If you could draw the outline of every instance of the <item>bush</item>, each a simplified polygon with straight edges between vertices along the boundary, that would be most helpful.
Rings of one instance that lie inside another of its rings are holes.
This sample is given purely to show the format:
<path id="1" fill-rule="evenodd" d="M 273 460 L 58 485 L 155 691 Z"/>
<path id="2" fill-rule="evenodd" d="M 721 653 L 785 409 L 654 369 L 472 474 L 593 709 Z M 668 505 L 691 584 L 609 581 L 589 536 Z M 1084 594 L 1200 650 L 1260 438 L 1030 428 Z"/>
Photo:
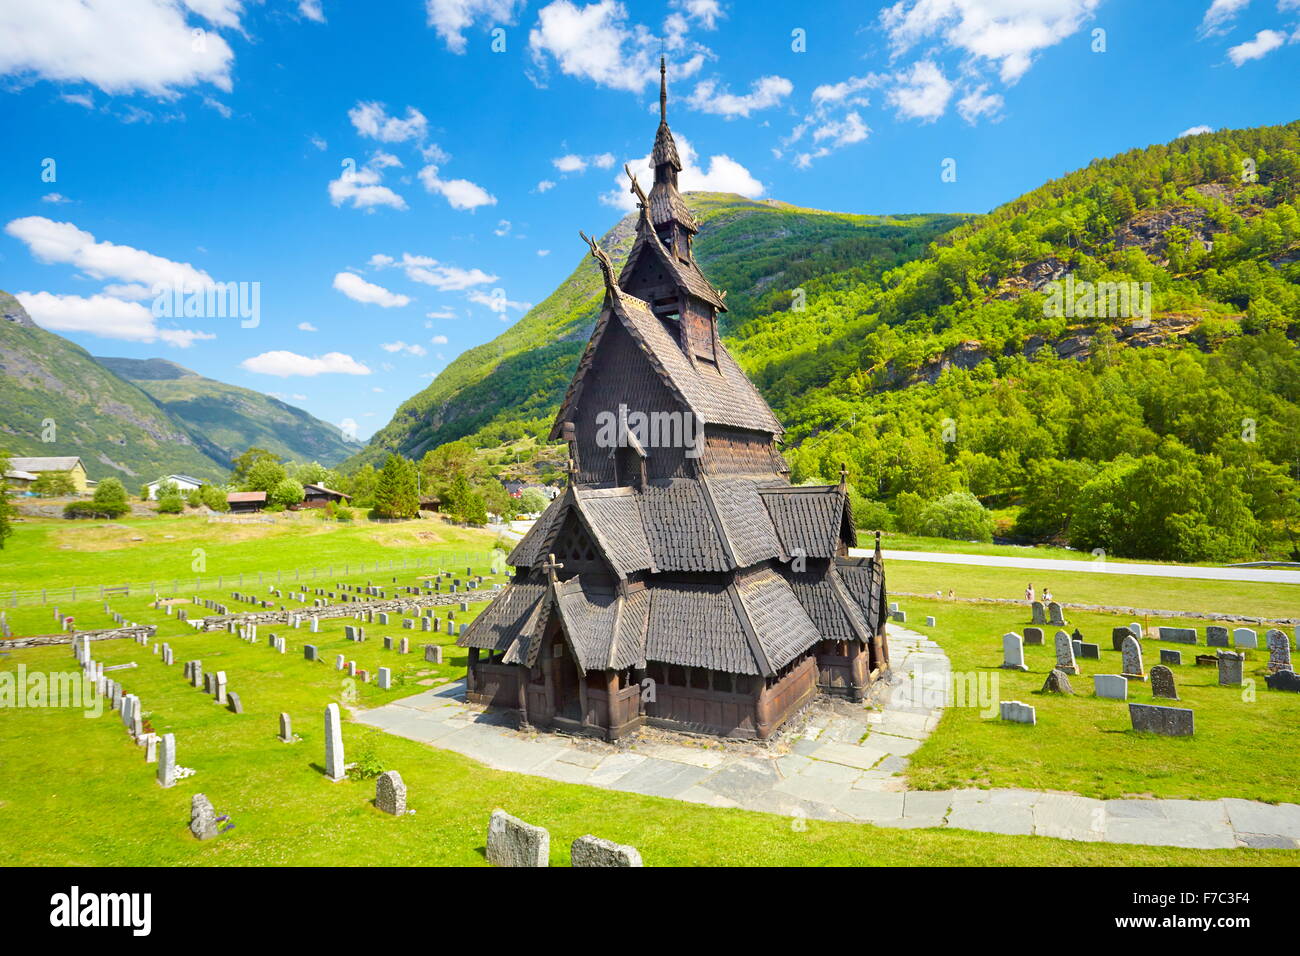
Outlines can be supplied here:
<path id="1" fill-rule="evenodd" d="M 179 494 L 163 496 L 159 498 L 157 511 L 161 514 L 180 514 L 183 510 L 183 502 Z"/>
<path id="2" fill-rule="evenodd" d="M 65 505 L 63 509 L 64 518 L 107 518 L 114 519 L 122 516 L 129 511 L 129 506 L 124 503 L 119 506 L 98 505 L 93 501 L 74 501 Z"/>
<path id="3" fill-rule="evenodd" d="M 201 502 L 213 511 L 223 513 L 229 511 L 229 506 L 224 489 L 213 485 L 204 485 L 200 490 Z"/>
<path id="4" fill-rule="evenodd" d="M 347 507 L 341 506 L 336 507 L 335 515 L 338 521 L 343 522 L 352 522 L 355 516 L 353 510 Z"/>
<path id="5" fill-rule="evenodd" d="M 186 502 L 191 508 L 196 508 L 203 504 L 203 498 L 201 488 L 197 488 L 189 491 L 186 497 Z"/>
<path id="6" fill-rule="evenodd" d="M 114 477 L 109 477 L 98 483 L 91 501 L 98 510 L 104 513 L 114 513 L 113 516 L 119 516 L 128 512 L 129 508 L 126 489 L 120 480 Z"/>
<path id="7" fill-rule="evenodd" d="M 41 472 L 31 484 L 30 489 L 33 493 L 41 497 L 66 497 L 77 493 L 76 486 L 69 474 L 62 472 Z"/>
<path id="8" fill-rule="evenodd" d="M 926 505 L 920 516 L 918 530 L 921 535 L 971 541 L 991 542 L 995 523 L 993 517 L 983 506 L 976 497 L 968 492 L 952 492 Z"/>
<path id="9" fill-rule="evenodd" d="M 545 510 L 549 503 L 547 497 L 539 490 L 532 487 L 523 491 L 519 500 L 519 511 L 526 514 L 539 514 Z"/>
<path id="10" fill-rule="evenodd" d="M 268 496 L 269 501 L 284 508 L 300 503 L 304 500 L 305 494 L 302 484 L 293 479 L 285 478 L 276 484 Z"/>

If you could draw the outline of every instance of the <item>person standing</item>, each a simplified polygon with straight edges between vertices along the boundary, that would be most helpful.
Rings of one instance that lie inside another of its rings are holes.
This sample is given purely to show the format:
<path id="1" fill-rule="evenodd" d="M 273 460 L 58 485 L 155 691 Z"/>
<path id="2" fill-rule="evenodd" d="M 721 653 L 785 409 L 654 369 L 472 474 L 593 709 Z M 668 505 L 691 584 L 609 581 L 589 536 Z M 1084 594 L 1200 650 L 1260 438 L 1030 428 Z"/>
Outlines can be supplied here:
<path id="1" fill-rule="evenodd" d="M 1042 592 L 1043 596 L 1043 602 L 1046 604 L 1050 604 L 1053 600 L 1051 592 L 1048 587 L 1044 587 Z"/>
<path id="2" fill-rule="evenodd" d="M 1035 590 L 1031 582 L 1026 588 L 1026 601 L 1031 604 L 1035 601 Z"/>

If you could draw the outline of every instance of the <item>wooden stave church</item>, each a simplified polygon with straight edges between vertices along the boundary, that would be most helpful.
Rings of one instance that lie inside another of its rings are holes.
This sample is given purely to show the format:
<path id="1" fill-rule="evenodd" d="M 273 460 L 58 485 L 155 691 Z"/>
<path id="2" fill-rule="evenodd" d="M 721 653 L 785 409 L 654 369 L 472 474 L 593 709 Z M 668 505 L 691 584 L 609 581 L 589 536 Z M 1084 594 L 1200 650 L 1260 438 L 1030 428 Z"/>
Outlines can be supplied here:
<path id="1" fill-rule="evenodd" d="M 726 302 L 699 270 L 691 249 L 698 226 L 676 187 L 681 164 L 666 118 L 666 84 L 661 60 L 660 121 L 652 154 L 655 181 L 648 197 L 629 173 L 640 209 L 635 240 L 619 276 L 596 242 L 587 240 L 605 278 L 605 302 L 551 432 L 570 446 L 570 483 L 507 558 L 516 571 L 512 580 L 456 641 L 468 650 L 467 700 L 518 712 L 522 723 L 615 740 L 647 724 L 698 733 L 765 739 L 822 692 L 860 700 L 889 666 L 884 571 L 878 538 L 871 558 L 847 557 L 856 540 L 843 472 L 840 485 L 793 487 L 777 446 L 783 427 L 720 341 L 716 318 Z M 664 446 L 643 440 L 646 431 L 629 427 L 635 414 L 694 425 L 694 432 Z M 609 441 L 610 415 L 617 414 L 616 441 Z"/>

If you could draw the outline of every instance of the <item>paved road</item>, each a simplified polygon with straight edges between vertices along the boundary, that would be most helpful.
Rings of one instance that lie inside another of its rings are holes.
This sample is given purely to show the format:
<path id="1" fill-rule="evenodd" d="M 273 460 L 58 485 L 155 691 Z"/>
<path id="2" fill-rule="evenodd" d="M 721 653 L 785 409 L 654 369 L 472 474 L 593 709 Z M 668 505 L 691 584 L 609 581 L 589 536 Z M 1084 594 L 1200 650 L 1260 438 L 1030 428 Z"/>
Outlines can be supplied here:
<path id="1" fill-rule="evenodd" d="M 883 550 L 884 559 L 892 561 L 912 561 L 973 566 L 1010 568 L 1041 571 L 1063 571 L 1242 582 L 1300 584 L 1300 571 L 1275 569 L 1212 567 L 1127 563 L 1103 560 L 1077 560 L 909 551 Z M 871 556 L 871 549 L 850 549 L 850 555 L 857 557 Z"/>

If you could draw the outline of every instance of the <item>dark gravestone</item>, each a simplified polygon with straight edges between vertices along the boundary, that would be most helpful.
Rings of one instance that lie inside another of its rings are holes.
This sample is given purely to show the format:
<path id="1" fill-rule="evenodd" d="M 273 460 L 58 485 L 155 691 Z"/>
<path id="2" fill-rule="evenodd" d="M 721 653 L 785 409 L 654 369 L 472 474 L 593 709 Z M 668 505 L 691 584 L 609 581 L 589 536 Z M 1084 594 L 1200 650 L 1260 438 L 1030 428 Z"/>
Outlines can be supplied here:
<path id="1" fill-rule="evenodd" d="M 1181 651 L 1170 649 L 1160 649 L 1160 661 L 1162 665 L 1179 665 L 1183 664 Z"/>
<path id="2" fill-rule="evenodd" d="M 304 659 L 310 661 L 314 661 L 318 659 L 317 647 L 306 643 L 303 647 Z"/>
<path id="3" fill-rule="evenodd" d="M 234 691 L 229 691 L 227 695 L 227 705 L 229 710 L 235 714 L 243 714 L 242 701 L 238 693 Z"/>
<path id="4" fill-rule="evenodd" d="M 1218 667 L 1218 660 L 1217 656 L 1211 655 L 1196 655 L 1195 661 L 1197 666 L 1209 666 Z"/>
<path id="5" fill-rule="evenodd" d="M 1122 627 L 1116 627 L 1112 629 L 1112 649 L 1117 652 L 1122 651 L 1124 639 L 1128 637 L 1132 633 L 1126 625 Z"/>
<path id="6" fill-rule="evenodd" d="M 1157 635 L 1159 640 L 1182 643 L 1197 644 L 1197 631 L 1193 628 L 1185 628 L 1161 626 L 1157 630 Z"/>
<path id="7" fill-rule="evenodd" d="M 1078 657 L 1081 659 L 1087 659 L 1100 660 L 1100 649 L 1099 645 L 1094 643 L 1080 642 L 1078 646 Z"/>
<path id="8" fill-rule="evenodd" d="M 1190 736 L 1194 734 L 1194 712 L 1189 709 L 1175 708 L 1164 706 L 1130 703 L 1129 707 L 1133 730 L 1168 736 Z"/>
<path id="9" fill-rule="evenodd" d="M 1243 678 L 1244 664 L 1245 655 L 1241 653 L 1236 653 L 1229 651 L 1221 651 L 1217 653 L 1218 661 L 1218 682 L 1220 686 L 1241 686 Z"/>
<path id="10" fill-rule="evenodd" d="M 1300 676 L 1293 671 L 1284 670 L 1266 674 L 1265 679 L 1267 686 L 1271 690 L 1300 693 Z"/>
<path id="11" fill-rule="evenodd" d="M 1072 688 L 1067 675 L 1064 671 L 1057 669 L 1053 669 L 1049 674 L 1042 689 L 1041 693 L 1073 694 Z"/>
<path id="12" fill-rule="evenodd" d="M 1178 700 L 1173 673 L 1168 666 L 1161 664 L 1155 666 L 1151 669 L 1149 677 L 1153 697 Z"/>
<path id="13" fill-rule="evenodd" d="M 1214 647 L 1230 647 L 1229 632 L 1226 627 L 1214 625 L 1210 625 L 1206 627 L 1206 640 L 1207 646 Z"/>
<path id="14" fill-rule="evenodd" d="M 1024 631 L 1024 645 L 1044 645 L 1044 633 L 1041 627 L 1027 627 Z"/>

